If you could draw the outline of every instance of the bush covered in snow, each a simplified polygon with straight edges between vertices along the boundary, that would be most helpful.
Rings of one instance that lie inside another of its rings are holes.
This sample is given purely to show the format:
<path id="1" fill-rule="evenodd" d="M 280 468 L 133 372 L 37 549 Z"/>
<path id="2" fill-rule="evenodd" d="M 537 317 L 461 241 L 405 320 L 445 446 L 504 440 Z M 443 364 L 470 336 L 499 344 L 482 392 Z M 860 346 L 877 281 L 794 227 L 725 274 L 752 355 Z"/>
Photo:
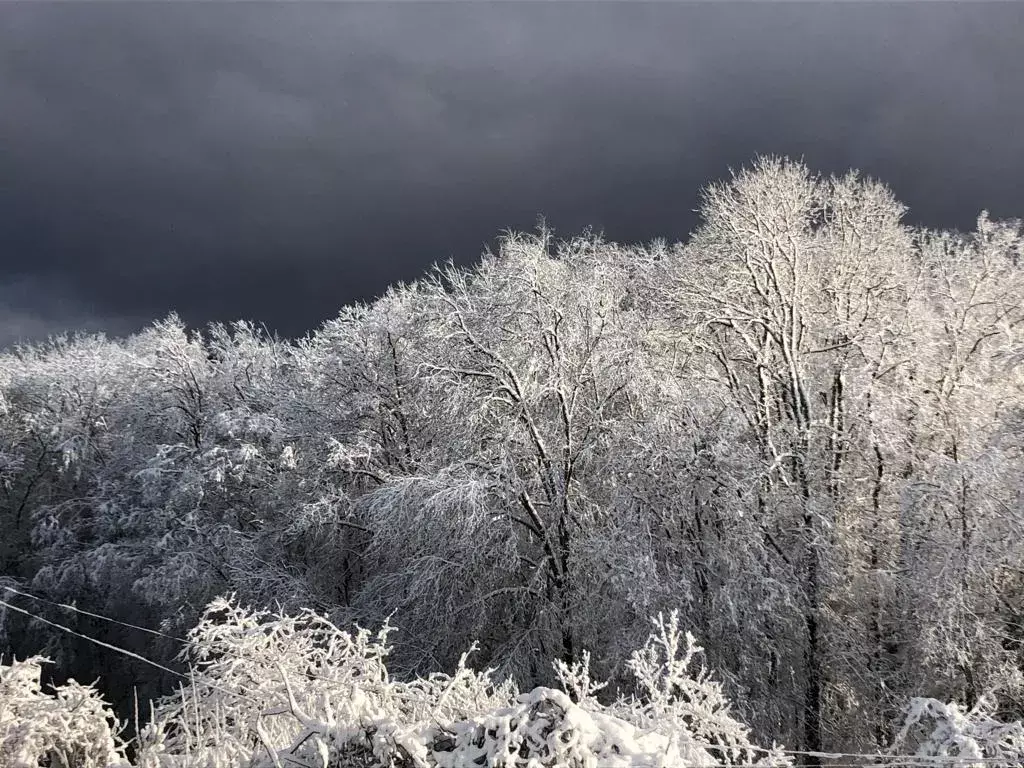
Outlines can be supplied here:
<path id="1" fill-rule="evenodd" d="M 249 610 L 227 598 L 210 603 L 180 657 L 191 671 L 177 693 L 152 705 L 150 722 L 139 732 L 133 760 L 129 763 L 114 714 L 93 688 L 70 681 L 47 694 L 40 687 L 42 657 L 0 666 L 0 768 L 236 768 L 590 768 L 755 766 L 791 768 L 793 762 L 781 748 L 763 749 L 752 744 L 748 728 L 733 717 L 722 687 L 699 661 L 702 651 L 691 634 L 681 631 L 677 614 L 656 617 L 648 640 L 632 654 L 627 666 L 635 678 L 634 692 L 604 706 L 594 695 L 607 685 L 592 678 L 588 652 L 571 664 L 555 661 L 555 674 L 564 690 L 539 687 L 521 694 L 512 682 L 496 680 L 493 669 L 475 671 L 466 663 L 474 648 L 462 656 L 454 672 L 406 681 L 392 679 L 387 668 L 389 624 L 374 633 L 360 628 L 348 633 L 310 609 L 293 616 Z M 1007 768 L 1024 764 L 1024 724 L 997 721 L 993 701 L 983 698 L 971 709 L 933 699 L 913 699 L 888 755 L 878 755 L 874 763 L 904 765 L 910 755 L 935 768 Z"/>
<path id="2" fill-rule="evenodd" d="M 366 630 L 344 631 L 310 610 L 294 616 L 249 611 L 223 598 L 211 604 L 190 637 L 192 644 L 183 655 L 192 667 L 192 683 L 155 706 L 153 719 L 140 736 L 139 765 L 148 768 L 236 766 L 335 768 L 478 768 L 483 765 L 510 768 L 614 768 L 632 766 L 709 766 L 732 763 L 787 764 L 781 755 L 757 749 L 748 741 L 746 728 L 730 716 L 719 686 L 702 670 L 690 677 L 690 668 L 699 649 L 690 636 L 679 632 L 677 617 L 658 618 L 648 644 L 634 655 L 631 665 L 640 694 L 604 707 L 591 695 L 601 686 L 589 679 L 589 657 L 574 665 L 555 664 L 567 692 L 540 687 L 521 695 L 512 683 L 495 681 L 492 670 L 472 671 L 464 653 L 453 675 L 435 674 L 408 682 L 391 679 L 387 669 L 389 625 L 374 634 Z"/>
<path id="3" fill-rule="evenodd" d="M 513 682 L 496 680 L 493 669 L 475 671 L 466 663 L 474 648 L 462 656 L 454 672 L 406 681 L 392 679 L 386 665 L 392 628 L 343 630 L 310 609 L 293 616 L 246 609 L 227 598 L 209 604 L 180 658 L 191 671 L 177 693 L 153 704 L 150 722 L 139 732 L 133 763 L 140 768 L 492 768 L 685 768 L 739 765 L 787 768 L 793 763 L 780 748 L 762 749 L 751 742 L 748 728 L 732 716 L 722 688 L 700 661 L 702 651 L 691 634 L 681 631 L 677 614 L 656 616 L 649 639 L 633 653 L 627 665 L 635 680 L 634 692 L 604 706 L 595 696 L 607 684 L 592 679 L 588 652 L 571 664 L 555 661 L 555 675 L 564 690 L 541 687 L 520 694 Z M 70 681 L 46 694 L 40 684 L 42 657 L 0 666 L 0 768 L 130 768 L 115 716 L 93 688 Z M 877 764 L 917 755 L 926 765 L 1007 768 L 1024 764 L 1024 725 L 997 721 L 993 701 L 983 698 L 972 710 L 933 699 L 914 698 L 888 755 L 878 755 Z"/>
<path id="4" fill-rule="evenodd" d="M 36 768 L 44 765 L 53 768 L 102 768 L 127 764 L 116 735 L 117 723 L 110 709 L 93 688 L 70 680 L 67 684 L 55 687 L 52 694 L 43 693 L 40 678 L 43 664 L 47 659 L 34 657 L 9 665 L 0 664 L 0 768 Z"/>
<path id="5" fill-rule="evenodd" d="M 904 723 L 896 737 L 891 752 L 902 755 L 912 754 L 928 759 L 928 765 L 970 768 L 1016 768 L 1024 764 L 1024 725 L 1020 722 L 1003 723 L 995 718 L 995 703 L 991 698 L 982 697 L 973 708 L 967 709 L 955 703 L 947 703 L 931 698 L 914 698 L 910 702 Z"/>

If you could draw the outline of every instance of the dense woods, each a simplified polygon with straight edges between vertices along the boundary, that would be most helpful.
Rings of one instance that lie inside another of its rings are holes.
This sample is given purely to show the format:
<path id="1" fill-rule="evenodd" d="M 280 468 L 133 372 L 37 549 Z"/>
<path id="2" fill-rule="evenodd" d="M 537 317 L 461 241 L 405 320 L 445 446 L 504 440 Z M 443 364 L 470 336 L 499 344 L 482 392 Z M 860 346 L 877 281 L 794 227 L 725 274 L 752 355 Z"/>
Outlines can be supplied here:
<path id="1" fill-rule="evenodd" d="M 184 636 L 219 596 L 289 616 L 309 608 L 342 628 L 396 626 L 387 667 L 398 681 L 464 669 L 463 655 L 476 642 L 472 663 L 521 690 L 558 685 L 587 656 L 593 675 L 609 685 L 592 694 L 594 710 L 643 692 L 633 652 L 649 641 L 652 616 L 671 613 L 704 649 L 702 657 L 757 743 L 807 751 L 880 752 L 892 747 L 916 696 L 1011 723 L 1024 715 L 1024 228 L 981 215 L 973 233 L 929 232 L 902 224 L 903 208 L 883 184 L 856 175 L 821 178 L 799 163 L 767 157 L 704 191 L 700 226 L 684 244 L 617 245 L 589 232 L 560 240 L 543 226 L 533 234 L 509 233 L 470 270 L 447 266 L 342 313 L 300 341 L 272 339 L 248 322 L 191 332 L 172 316 L 127 339 L 59 338 L 0 354 L 0 574 L 14 589 L 172 636 Z M 121 715 L 179 685 L 174 675 L 4 609 L 0 637 L 4 663 L 42 652 L 53 660 L 56 679 L 95 680 Z M 187 670 L 175 641 L 6 592 L 5 602 L 177 670 Z"/>

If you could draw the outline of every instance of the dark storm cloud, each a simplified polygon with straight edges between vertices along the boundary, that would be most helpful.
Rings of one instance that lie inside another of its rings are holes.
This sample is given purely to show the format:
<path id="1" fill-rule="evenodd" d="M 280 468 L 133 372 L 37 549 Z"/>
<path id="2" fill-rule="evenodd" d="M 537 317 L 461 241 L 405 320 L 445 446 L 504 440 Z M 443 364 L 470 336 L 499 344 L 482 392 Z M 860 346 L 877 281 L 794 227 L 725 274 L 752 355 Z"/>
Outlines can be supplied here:
<path id="1" fill-rule="evenodd" d="M 1024 7 L 1017 4 L 538 4 L 19 4 L 0 5 L 0 323 L 20 324 L 22 336 L 73 326 L 117 331 L 175 308 L 193 324 L 248 316 L 287 333 L 301 332 L 354 298 L 372 297 L 393 280 L 413 278 L 435 259 L 471 260 L 502 227 L 529 228 L 542 212 L 559 231 L 592 225 L 618 240 L 686 237 L 700 186 L 763 152 L 802 156 L 816 169 L 839 172 L 853 165 L 886 181 L 912 209 L 912 220 L 933 226 L 968 227 L 982 206 L 1001 216 L 1022 215 L 1023 130 Z"/>
<path id="2" fill-rule="evenodd" d="M 108 308 L 102 311 L 60 285 L 33 277 L 21 277 L 0 282 L 0 349 L 23 342 L 29 342 L 68 332 L 103 332 L 109 335 L 124 335 L 149 322 L 150 318 L 123 316 Z"/>

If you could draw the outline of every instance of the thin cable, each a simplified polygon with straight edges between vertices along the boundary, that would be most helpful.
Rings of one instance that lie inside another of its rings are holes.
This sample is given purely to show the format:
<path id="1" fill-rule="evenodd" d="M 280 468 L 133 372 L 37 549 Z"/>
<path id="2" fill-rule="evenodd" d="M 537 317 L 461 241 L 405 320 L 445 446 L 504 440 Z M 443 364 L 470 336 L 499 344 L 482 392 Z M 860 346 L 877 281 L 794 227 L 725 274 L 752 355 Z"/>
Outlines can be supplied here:
<path id="1" fill-rule="evenodd" d="M 806 757 L 816 757 L 820 759 L 833 760 L 844 758 L 858 758 L 863 760 L 872 761 L 869 765 L 875 766 L 914 765 L 934 766 L 949 763 L 958 763 L 965 764 L 1011 762 L 1007 757 L 940 756 L 866 753 L 820 752 L 781 749 L 775 750 L 754 746 L 743 746 L 735 749 Z M 701 747 L 723 751 L 730 748 L 719 745 L 714 745 L 695 742 Z M 838 764 L 830 764 L 831 768 L 838 768 Z"/>
<path id="2" fill-rule="evenodd" d="M 95 644 L 133 658 L 188 681 L 193 685 L 198 683 L 216 691 L 240 698 L 259 705 L 259 701 L 245 694 L 232 691 L 201 680 L 197 680 L 192 676 L 187 675 L 143 656 L 137 653 L 83 634 L 66 626 L 37 615 L 31 612 L 0 599 L 0 605 L 48 625 Z"/>
<path id="3" fill-rule="evenodd" d="M 991 763 L 1006 764 L 1013 762 L 1008 757 L 989 757 L 943 756 L 855 753 L 831 752 L 827 753 L 780 749 L 776 750 L 752 746 L 735 748 L 739 751 L 753 751 L 786 755 L 811 756 L 827 760 L 835 760 L 843 758 L 861 758 L 861 762 L 829 763 L 823 768 L 894 768 L 898 766 L 925 768 L 939 768 L 945 765 L 953 764 L 970 765 Z M 751 763 L 741 764 L 723 763 L 724 768 L 764 768 L 765 763 Z M 693 745 L 709 750 L 716 750 L 720 752 L 729 748 L 692 740 Z M 789 764 L 791 768 L 822 768 L 820 763 L 801 762 Z"/>
<path id="4" fill-rule="evenodd" d="M 84 615 L 128 628 L 177 641 L 184 644 L 193 644 L 195 641 L 190 641 L 148 628 L 132 624 L 85 610 L 73 605 L 59 602 L 21 591 L 4 584 L 3 589 L 8 592 L 40 602 Z"/>
<path id="5" fill-rule="evenodd" d="M 58 602 L 22 591 L 6 585 L 2 589 L 15 594 L 69 611 L 94 618 L 127 628 L 174 641 L 183 645 L 195 647 L 201 645 L 199 641 L 191 640 L 119 620 L 86 610 L 70 604 Z M 217 652 L 245 661 L 252 661 L 252 657 L 228 648 L 220 648 Z M 307 672 L 306 677 L 337 685 L 340 681 Z"/>

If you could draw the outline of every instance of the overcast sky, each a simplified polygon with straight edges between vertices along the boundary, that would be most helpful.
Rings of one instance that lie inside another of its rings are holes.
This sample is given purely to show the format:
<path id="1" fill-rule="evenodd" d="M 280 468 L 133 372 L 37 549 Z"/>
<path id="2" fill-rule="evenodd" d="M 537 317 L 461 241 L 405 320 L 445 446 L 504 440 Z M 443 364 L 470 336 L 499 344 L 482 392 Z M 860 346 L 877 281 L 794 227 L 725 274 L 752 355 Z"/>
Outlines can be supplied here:
<path id="1" fill-rule="evenodd" d="M 982 207 L 997 217 L 1024 216 L 1024 3 L 547 3 L 43 3 L 0 3 L 0 345 L 72 327 L 124 334 L 175 309 L 190 325 L 248 317 L 286 335 L 302 334 L 353 300 L 371 298 L 395 280 L 416 278 L 430 263 L 450 257 L 469 264 L 502 228 L 531 229 L 540 213 L 562 234 L 592 225 L 614 240 L 682 239 L 693 229 L 699 187 L 765 152 L 801 156 L 814 168 L 829 173 L 856 167 L 887 182 L 911 209 L 910 221 L 935 227 L 970 228 Z"/>

